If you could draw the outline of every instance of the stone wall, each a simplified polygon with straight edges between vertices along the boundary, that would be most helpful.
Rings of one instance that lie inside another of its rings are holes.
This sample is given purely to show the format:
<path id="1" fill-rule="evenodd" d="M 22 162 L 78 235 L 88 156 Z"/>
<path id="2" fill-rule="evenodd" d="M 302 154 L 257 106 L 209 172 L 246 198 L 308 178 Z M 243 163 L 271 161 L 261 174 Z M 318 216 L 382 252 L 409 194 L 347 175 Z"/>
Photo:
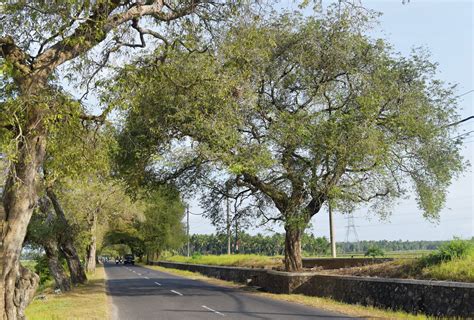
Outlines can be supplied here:
<path id="1" fill-rule="evenodd" d="M 326 275 L 310 273 L 292 273 L 273 271 L 269 270 L 267 274 L 267 280 L 261 283 L 265 290 L 275 293 L 291 293 L 302 294 L 311 296 L 326 297 L 352 304 L 358 304 L 396 310 L 403 310 L 410 313 L 419 313 L 436 316 L 474 317 L 474 284 L 454 282 L 375 278 L 348 276 Z"/>
<path id="2" fill-rule="evenodd" d="M 331 258 L 303 258 L 302 260 L 304 268 L 309 268 L 320 267 L 323 269 L 335 269 L 355 267 L 386 262 L 395 260 L 392 258 Z"/>
<path id="3" fill-rule="evenodd" d="M 373 278 L 348 276 L 326 275 L 311 272 L 299 273 L 292 273 L 261 269 L 200 265 L 159 261 L 152 264 L 165 267 L 191 271 L 224 280 L 239 282 L 257 286 L 269 292 L 287 294 L 292 293 L 323 297 L 329 297 L 343 302 L 396 310 L 402 310 L 412 313 L 420 313 L 437 316 L 450 316 L 467 318 L 474 317 L 474 284 L 454 282 Z"/>

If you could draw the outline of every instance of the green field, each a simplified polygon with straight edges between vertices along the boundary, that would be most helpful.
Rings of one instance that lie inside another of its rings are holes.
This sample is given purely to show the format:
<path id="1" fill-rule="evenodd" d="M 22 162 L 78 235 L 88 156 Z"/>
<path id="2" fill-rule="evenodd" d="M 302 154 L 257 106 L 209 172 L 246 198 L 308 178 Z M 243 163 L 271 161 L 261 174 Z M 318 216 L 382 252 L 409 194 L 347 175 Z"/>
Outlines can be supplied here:
<path id="1" fill-rule="evenodd" d="M 172 256 L 165 259 L 165 260 L 175 262 L 187 263 L 200 264 L 212 265 L 231 266 L 248 267 L 261 268 L 267 267 L 268 268 L 276 266 L 281 266 L 283 257 L 279 256 L 266 256 L 250 254 L 237 254 L 233 255 L 196 255 L 191 257 L 179 256 Z"/>

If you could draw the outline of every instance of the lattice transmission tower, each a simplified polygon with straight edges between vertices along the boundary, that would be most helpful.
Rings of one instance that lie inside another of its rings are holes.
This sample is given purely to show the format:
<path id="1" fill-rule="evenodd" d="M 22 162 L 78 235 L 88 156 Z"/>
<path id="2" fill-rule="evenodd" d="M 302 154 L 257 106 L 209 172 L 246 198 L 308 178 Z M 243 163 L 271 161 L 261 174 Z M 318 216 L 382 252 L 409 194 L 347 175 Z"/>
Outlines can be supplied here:
<path id="1" fill-rule="evenodd" d="M 355 220 L 355 219 L 352 213 L 350 213 L 348 217 L 344 217 L 347 221 L 346 232 L 345 242 L 346 250 L 344 251 L 347 251 L 350 242 L 354 243 L 356 253 L 360 251 L 360 247 L 358 234 L 356 229 Z"/>

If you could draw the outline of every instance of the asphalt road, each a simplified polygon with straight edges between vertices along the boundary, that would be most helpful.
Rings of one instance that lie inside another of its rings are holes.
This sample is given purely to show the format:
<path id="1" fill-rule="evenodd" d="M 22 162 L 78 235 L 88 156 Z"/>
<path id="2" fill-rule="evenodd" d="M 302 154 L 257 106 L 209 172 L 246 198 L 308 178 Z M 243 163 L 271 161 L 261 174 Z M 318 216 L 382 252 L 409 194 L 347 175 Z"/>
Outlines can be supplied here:
<path id="1" fill-rule="evenodd" d="M 317 309 L 281 301 L 255 296 L 236 289 L 216 286 L 200 281 L 193 280 L 138 266 L 106 264 L 107 283 L 108 291 L 112 304 L 112 316 L 114 320 L 157 319 L 161 320 L 214 319 L 253 319 L 272 320 L 289 319 L 294 320 L 313 319 L 350 319 L 350 317 Z"/>

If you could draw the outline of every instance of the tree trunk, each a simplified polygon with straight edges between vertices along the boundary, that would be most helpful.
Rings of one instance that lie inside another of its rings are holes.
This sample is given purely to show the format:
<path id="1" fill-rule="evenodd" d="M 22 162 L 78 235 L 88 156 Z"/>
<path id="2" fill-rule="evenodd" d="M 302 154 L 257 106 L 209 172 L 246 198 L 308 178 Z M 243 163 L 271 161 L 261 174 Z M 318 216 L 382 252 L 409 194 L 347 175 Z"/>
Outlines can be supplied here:
<path id="1" fill-rule="evenodd" d="M 63 292 L 70 291 L 71 287 L 70 281 L 60 261 L 59 256 L 59 252 L 58 245 L 56 241 L 51 239 L 52 240 L 46 241 L 43 245 L 48 262 L 49 269 L 55 281 L 55 287 L 59 289 Z"/>
<path id="2" fill-rule="evenodd" d="M 50 199 L 52 203 L 59 220 L 62 224 L 64 228 L 62 234 L 58 237 L 61 251 L 64 255 L 66 259 L 70 273 L 71 279 L 72 284 L 82 284 L 87 281 L 87 277 L 84 269 L 76 249 L 74 245 L 72 228 L 71 228 L 63 210 L 56 195 L 50 186 L 47 189 L 47 194 Z"/>
<path id="3" fill-rule="evenodd" d="M 92 220 L 90 223 L 91 242 L 87 247 L 86 268 L 87 273 L 88 272 L 95 272 L 96 266 L 96 253 L 97 239 L 96 235 L 97 225 L 97 220 L 98 210 L 97 210 L 93 212 Z"/>
<path id="4" fill-rule="evenodd" d="M 3 200 L 4 212 L 0 214 L 0 228 L 1 232 L 0 247 L 0 295 L 0 319 L 9 320 L 24 319 L 24 310 L 32 298 L 38 283 L 38 276 L 25 268 L 20 266 L 19 259 L 28 224 L 37 201 L 36 184 L 37 172 L 44 159 L 46 140 L 45 136 L 46 132 L 42 125 L 43 110 L 34 106 L 26 109 L 28 113 L 27 122 L 23 130 L 23 135 L 18 143 L 17 161 L 10 167 L 8 179 L 5 184 Z"/>
<path id="5" fill-rule="evenodd" d="M 285 226 L 285 270 L 289 272 L 294 272 L 302 270 L 301 242 L 302 235 L 303 231 L 297 227 L 293 227 Z"/>
<path id="6" fill-rule="evenodd" d="M 71 282 L 75 285 L 78 284 L 83 284 L 87 282 L 87 277 L 85 271 L 74 246 L 70 242 L 62 243 L 60 249 L 65 257 L 70 273 Z"/>
<path id="7" fill-rule="evenodd" d="M 89 272 L 95 272 L 96 266 L 96 238 L 94 234 L 92 237 L 92 242 L 87 247 L 87 252 L 86 271 Z"/>

